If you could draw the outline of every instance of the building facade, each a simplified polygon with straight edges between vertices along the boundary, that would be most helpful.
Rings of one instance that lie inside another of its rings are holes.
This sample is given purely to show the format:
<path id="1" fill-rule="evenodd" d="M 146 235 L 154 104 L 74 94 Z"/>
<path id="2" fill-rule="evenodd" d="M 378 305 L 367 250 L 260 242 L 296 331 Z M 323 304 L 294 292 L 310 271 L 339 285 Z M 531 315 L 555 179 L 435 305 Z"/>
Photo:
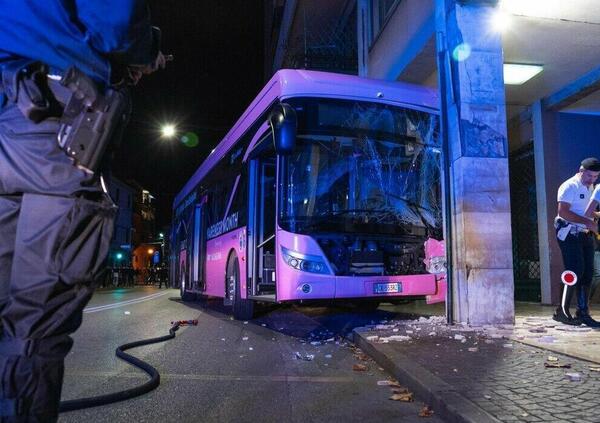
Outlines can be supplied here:
<path id="1" fill-rule="evenodd" d="M 310 31 L 337 17 L 349 34 L 346 18 L 354 21 L 356 42 L 355 73 L 368 78 L 408 82 L 431 87 L 439 91 L 447 164 L 447 186 L 450 193 L 446 215 L 447 241 L 451 248 L 451 301 L 446 305 L 453 321 L 478 324 L 511 322 L 514 317 L 514 299 L 550 304 L 558 302 L 562 261 L 554 233 L 553 220 L 556 213 L 556 191 L 561 182 L 577 172 L 580 160 L 589 156 L 600 156 L 600 43 L 600 11 L 595 0 L 502 0 L 341 0 L 322 8 L 315 0 L 281 0 L 273 2 L 272 14 L 266 16 L 266 46 L 271 70 L 286 66 L 310 68 L 311 60 L 289 60 L 297 55 L 296 40 L 305 40 L 304 55 L 310 56 Z M 349 72 L 353 66 L 336 68 L 335 63 L 343 63 L 342 47 L 334 48 L 335 38 L 330 37 L 328 45 L 332 66 L 327 70 Z"/>
<path id="2" fill-rule="evenodd" d="M 112 200 L 118 208 L 118 212 L 115 221 L 113 236 L 111 242 L 107 265 L 110 267 L 131 267 L 133 244 L 133 206 L 136 195 L 136 189 L 132 186 L 112 175 L 106 180 L 109 193 Z"/>

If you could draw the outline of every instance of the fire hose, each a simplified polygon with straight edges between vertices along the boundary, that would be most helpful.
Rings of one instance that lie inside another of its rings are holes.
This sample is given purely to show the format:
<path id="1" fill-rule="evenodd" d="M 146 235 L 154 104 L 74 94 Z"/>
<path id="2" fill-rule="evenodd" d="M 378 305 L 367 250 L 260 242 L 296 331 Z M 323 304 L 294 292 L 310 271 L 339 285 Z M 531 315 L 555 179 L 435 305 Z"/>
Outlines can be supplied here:
<path id="1" fill-rule="evenodd" d="M 198 320 L 180 320 L 173 322 L 168 335 L 133 342 L 121 345 L 117 347 L 115 353 L 117 357 L 144 371 L 150 376 L 150 380 L 139 386 L 108 394 L 97 396 L 64 401 L 60 403 L 60 412 L 66 412 L 104 405 L 130 399 L 148 393 L 160 385 L 160 374 L 153 366 L 138 358 L 124 352 L 130 349 L 142 346 L 166 341 L 174 338 L 177 330 L 182 326 L 190 325 L 197 326 Z"/>

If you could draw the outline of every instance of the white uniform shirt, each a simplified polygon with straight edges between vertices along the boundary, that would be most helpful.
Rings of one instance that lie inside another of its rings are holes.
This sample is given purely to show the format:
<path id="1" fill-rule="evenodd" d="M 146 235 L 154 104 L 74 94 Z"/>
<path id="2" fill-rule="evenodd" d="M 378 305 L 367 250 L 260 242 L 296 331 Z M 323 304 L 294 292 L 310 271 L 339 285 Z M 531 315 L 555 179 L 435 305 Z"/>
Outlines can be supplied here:
<path id="1" fill-rule="evenodd" d="M 587 187 L 581 183 L 580 176 L 578 173 L 561 184 L 558 190 L 557 201 L 571 204 L 570 210 L 581 217 L 585 216 L 585 211 L 592 195 L 592 186 Z M 584 224 L 569 222 L 582 228 L 587 228 Z"/>

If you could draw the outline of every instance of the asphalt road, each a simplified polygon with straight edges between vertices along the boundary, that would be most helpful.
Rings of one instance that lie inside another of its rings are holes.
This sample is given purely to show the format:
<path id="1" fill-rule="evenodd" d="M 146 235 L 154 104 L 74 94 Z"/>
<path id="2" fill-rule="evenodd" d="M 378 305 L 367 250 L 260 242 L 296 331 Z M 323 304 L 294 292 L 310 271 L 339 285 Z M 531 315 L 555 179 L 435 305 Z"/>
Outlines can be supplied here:
<path id="1" fill-rule="evenodd" d="M 362 314 L 339 308 L 282 306 L 264 308 L 254 320 L 247 322 L 233 321 L 218 299 L 202 304 L 180 302 L 178 290 L 161 290 L 151 287 L 98 291 L 86 309 L 82 326 L 75 336 L 74 348 L 67 358 L 62 400 L 103 394 L 139 385 L 148 379 L 145 374 L 116 358 L 114 352 L 116 346 L 124 343 L 167 334 L 173 320 L 198 319 L 198 326 L 181 328 L 173 340 L 128 351 L 157 368 L 161 374 L 161 384 L 156 390 L 135 399 L 115 404 L 61 414 L 60 422 L 323 422 L 442 422 L 439 416 L 424 418 L 417 416 L 423 403 L 417 398 L 411 403 L 388 400 L 391 394 L 388 386 L 378 386 L 377 382 L 389 378 L 373 361 L 360 361 L 350 343 L 343 337 L 355 327 L 400 317 L 392 312 L 380 310 L 374 313 Z M 353 371 L 353 364 L 366 364 L 368 371 Z"/>

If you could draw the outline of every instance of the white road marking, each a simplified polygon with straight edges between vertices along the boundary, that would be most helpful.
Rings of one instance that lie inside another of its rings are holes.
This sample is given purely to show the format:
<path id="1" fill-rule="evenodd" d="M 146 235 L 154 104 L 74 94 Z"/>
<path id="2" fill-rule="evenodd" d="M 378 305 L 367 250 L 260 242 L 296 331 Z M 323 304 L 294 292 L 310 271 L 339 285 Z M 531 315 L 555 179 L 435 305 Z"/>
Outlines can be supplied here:
<path id="1" fill-rule="evenodd" d="M 85 308 L 82 313 L 92 313 L 112 309 L 120 307 L 127 305 L 135 304 L 155 299 L 168 294 L 172 293 L 168 291 L 166 292 L 161 292 L 138 298 L 130 300 L 109 304 L 98 306 Z"/>
<path id="2" fill-rule="evenodd" d="M 245 381 L 280 382 L 286 382 L 327 383 L 349 383 L 353 382 L 353 378 L 349 377 L 326 377 L 304 376 L 278 375 L 222 375 L 200 374 L 181 374 L 161 373 L 161 379 L 165 378 L 177 380 L 225 381 Z M 148 379 L 146 375 L 139 373 L 92 372 L 78 371 L 71 372 L 67 371 L 66 375 L 73 377 L 90 377 L 113 378 L 140 379 Z"/>

